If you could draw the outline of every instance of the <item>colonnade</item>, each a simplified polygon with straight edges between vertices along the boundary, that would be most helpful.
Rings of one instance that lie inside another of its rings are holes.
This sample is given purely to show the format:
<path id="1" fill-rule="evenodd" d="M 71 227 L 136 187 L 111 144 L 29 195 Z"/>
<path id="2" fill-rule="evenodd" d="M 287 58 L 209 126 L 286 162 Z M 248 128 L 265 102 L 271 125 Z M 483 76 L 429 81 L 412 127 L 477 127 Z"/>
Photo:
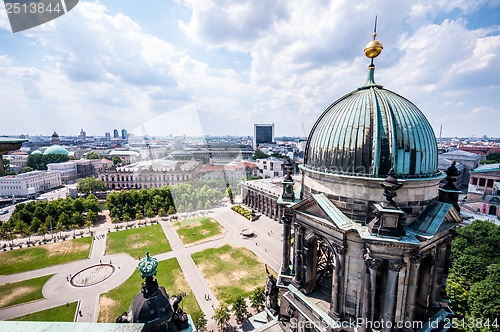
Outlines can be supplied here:
<path id="1" fill-rule="evenodd" d="M 243 192 L 243 204 L 254 210 L 267 216 L 268 217 L 277 221 L 279 220 L 283 214 L 284 207 L 277 204 L 277 197 L 273 197 L 267 194 L 261 193 L 256 191 L 245 189 Z"/>

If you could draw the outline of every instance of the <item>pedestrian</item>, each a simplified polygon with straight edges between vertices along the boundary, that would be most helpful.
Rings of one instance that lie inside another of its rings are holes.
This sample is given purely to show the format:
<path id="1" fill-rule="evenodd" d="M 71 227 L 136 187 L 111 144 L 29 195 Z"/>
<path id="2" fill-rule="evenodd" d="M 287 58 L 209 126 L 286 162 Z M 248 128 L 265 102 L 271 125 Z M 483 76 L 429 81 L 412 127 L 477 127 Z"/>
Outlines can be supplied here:
<path id="1" fill-rule="evenodd" d="M 258 246 L 258 243 L 256 241 L 256 246 Z"/>
<path id="2" fill-rule="evenodd" d="M 66 306 L 67 307 L 69 307 L 69 303 L 67 301 Z"/>
<path id="3" fill-rule="evenodd" d="M 79 312 L 78 312 L 80 317 L 83 317 L 83 315 L 80 309 Z"/>
<path id="4" fill-rule="evenodd" d="M 67 281 L 69 282 L 69 278 L 70 277 L 66 276 Z"/>
<path id="5" fill-rule="evenodd" d="M 112 263 L 111 259 L 109 264 L 111 265 Z"/>

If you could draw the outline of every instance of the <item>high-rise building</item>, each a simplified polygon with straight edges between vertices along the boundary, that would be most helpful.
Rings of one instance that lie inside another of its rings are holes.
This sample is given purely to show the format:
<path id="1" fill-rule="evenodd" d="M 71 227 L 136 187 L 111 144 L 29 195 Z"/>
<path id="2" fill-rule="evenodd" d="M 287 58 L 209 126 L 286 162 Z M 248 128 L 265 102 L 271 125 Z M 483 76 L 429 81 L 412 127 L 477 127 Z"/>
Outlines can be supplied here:
<path id="1" fill-rule="evenodd" d="M 128 138 L 128 134 L 126 129 L 122 129 L 121 132 L 121 138 L 125 140 L 126 139 Z"/>
<path id="2" fill-rule="evenodd" d="M 255 124 L 254 127 L 254 137 L 253 146 L 256 150 L 260 143 L 261 144 L 269 144 L 274 142 L 274 123 L 272 124 Z"/>
<path id="3" fill-rule="evenodd" d="M 115 138 L 120 138 L 119 133 L 117 129 L 114 129 L 113 132 L 113 138 L 117 139 Z"/>
<path id="4" fill-rule="evenodd" d="M 106 132 L 105 134 L 105 138 L 108 142 L 109 141 L 111 140 L 111 136 L 109 132 Z"/>
<path id="5" fill-rule="evenodd" d="M 84 139 L 82 140 L 86 139 L 86 133 L 82 128 L 79 135 L 80 139 Z"/>

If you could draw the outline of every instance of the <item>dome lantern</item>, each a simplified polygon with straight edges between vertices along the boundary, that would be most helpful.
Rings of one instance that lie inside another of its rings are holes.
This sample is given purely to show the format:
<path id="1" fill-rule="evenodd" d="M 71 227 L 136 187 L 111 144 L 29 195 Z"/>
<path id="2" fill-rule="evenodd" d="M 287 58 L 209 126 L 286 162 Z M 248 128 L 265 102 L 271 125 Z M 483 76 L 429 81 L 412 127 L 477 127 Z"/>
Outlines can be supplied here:
<path id="1" fill-rule="evenodd" d="M 375 83 L 373 58 L 379 55 L 382 49 L 382 44 L 376 40 L 376 27 L 373 41 L 368 44 L 365 53 L 372 61 L 369 67 L 368 78 L 365 85 L 339 99 L 329 106 L 318 119 L 312 129 L 308 139 L 305 153 L 304 168 L 319 172 L 380 178 L 389 176 L 389 170 L 394 169 L 394 173 L 401 178 L 423 178 L 434 177 L 439 174 L 437 159 L 437 144 L 433 129 L 424 115 L 411 101 Z"/>

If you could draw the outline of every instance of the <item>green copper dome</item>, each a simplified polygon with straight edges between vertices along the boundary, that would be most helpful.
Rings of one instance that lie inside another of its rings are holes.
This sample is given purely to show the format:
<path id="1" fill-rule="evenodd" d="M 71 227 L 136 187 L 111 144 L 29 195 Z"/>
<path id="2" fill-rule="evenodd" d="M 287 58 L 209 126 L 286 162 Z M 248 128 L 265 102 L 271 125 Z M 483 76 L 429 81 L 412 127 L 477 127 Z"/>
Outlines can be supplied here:
<path id="1" fill-rule="evenodd" d="M 389 173 L 389 169 L 393 168 L 396 176 L 406 178 L 431 177 L 438 175 L 438 149 L 433 129 L 424 115 L 413 103 L 401 96 L 376 84 L 374 80 L 374 67 L 370 65 L 368 79 L 364 86 L 348 94 L 331 104 L 322 114 L 316 122 L 312 129 L 307 142 L 304 167 L 321 172 L 385 178 Z"/>
<path id="2" fill-rule="evenodd" d="M 43 154 L 46 155 L 51 154 L 55 154 L 68 155 L 68 150 L 63 147 L 59 145 L 53 145 L 51 146 L 45 150 Z"/>

